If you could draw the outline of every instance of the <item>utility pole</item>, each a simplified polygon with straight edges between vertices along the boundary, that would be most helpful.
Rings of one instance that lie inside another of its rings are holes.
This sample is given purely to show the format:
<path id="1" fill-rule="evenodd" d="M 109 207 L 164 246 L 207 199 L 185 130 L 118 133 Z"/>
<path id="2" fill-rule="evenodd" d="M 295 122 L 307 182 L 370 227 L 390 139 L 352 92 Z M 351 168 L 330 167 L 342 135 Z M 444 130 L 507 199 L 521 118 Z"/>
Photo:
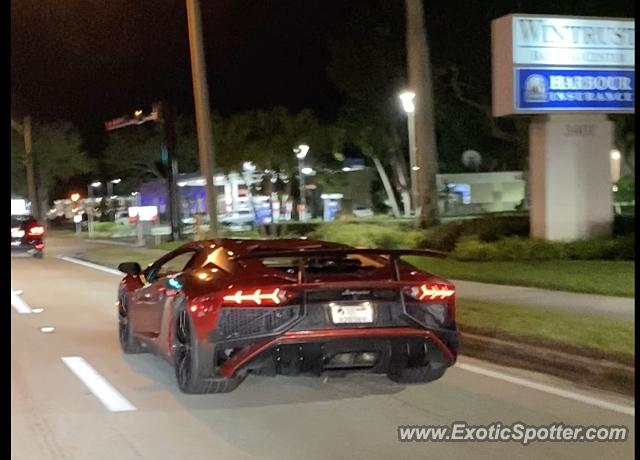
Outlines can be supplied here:
<path id="1" fill-rule="evenodd" d="M 181 239 L 180 222 L 177 187 L 177 178 L 178 170 L 177 161 L 175 158 L 175 151 L 176 139 L 174 117 L 172 108 L 168 102 L 163 102 L 160 107 L 160 120 L 163 127 L 164 135 L 164 140 L 167 153 L 166 165 L 168 172 L 167 177 L 168 183 L 169 209 L 171 232 L 172 241 L 176 241 Z"/>
<path id="2" fill-rule="evenodd" d="M 206 65 L 202 37 L 201 14 L 198 0 L 186 0 L 193 87 L 196 117 L 197 134 L 200 160 L 200 171 L 205 180 L 205 184 L 207 206 L 210 222 L 209 236 L 213 238 L 218 237 L 217 201 L 214 183 L 214 170 L 215 166 L 208 90 L 206 76 Z"/>
<path id="3" fill-rule="evenodd" d="M 24 143 L 24 163 L 26 168 L 27 184 L 29 201 L 31 202 L 31 208 L 33 216 L 40 221 L 42 220 L 40 217 L 39 206 L 36 192 L 34 168 L 32 152 L 31 123 L 31 116 L 25 116 L 22 125 L 12 119 L 11 120 L 11 127 L 23 137 Z"/>

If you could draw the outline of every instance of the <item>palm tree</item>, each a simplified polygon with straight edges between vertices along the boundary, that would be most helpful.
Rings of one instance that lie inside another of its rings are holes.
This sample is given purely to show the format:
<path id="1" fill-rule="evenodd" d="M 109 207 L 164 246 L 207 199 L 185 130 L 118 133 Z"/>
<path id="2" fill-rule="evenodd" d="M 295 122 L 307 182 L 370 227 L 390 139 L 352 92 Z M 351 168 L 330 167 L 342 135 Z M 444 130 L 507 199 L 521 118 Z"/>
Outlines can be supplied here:
<path id="1" fill-rule="evenodd" d="M 422 0 L 405 0 L 406 16 L 406 39 L 408 78 L 409 86 L 415 94 L 415 129 L 416 165 L 419 169 L 417 173 L 418 181 L 418 196 L 416 210 L 417 225 L 422 228 L 434 225 L 437 221 L 438 199 L 438 191 L 436 185 L 436 179 L 438 160 L 435 132 L 435 118 L 433 98 L 432 72 L 424 16 Z"/>

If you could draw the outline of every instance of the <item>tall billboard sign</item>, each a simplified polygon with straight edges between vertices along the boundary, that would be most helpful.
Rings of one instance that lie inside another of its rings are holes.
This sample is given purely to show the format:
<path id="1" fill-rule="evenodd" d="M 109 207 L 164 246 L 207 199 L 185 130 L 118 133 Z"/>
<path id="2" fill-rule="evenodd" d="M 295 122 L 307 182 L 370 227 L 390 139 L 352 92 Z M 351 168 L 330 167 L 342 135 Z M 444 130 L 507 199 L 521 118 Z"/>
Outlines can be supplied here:
<path id="1" fill-rule="evenodd" d="M 631 19 L 548 16 L 513 14 L 492 21 L 492 80 L 493 116 L 519 114 L 574 113 L 594 112 L 599 113 L 634 113 L 635 91 L 635 21 Z"/>

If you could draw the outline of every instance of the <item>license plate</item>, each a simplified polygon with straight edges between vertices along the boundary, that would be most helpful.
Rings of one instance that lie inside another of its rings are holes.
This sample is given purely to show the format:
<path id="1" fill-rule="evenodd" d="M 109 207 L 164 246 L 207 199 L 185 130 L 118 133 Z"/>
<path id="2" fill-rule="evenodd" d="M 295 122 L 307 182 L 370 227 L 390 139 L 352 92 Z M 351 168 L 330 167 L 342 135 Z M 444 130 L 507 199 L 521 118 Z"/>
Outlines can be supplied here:
<path id="1" fill-rule="evenodd" d="M 19 246 L 21 242 L 19 240 L 17 241 L 12 241 L 11 244 L 13 246 Z"/>
<path id="2" fill-rule="evenodd" d="M 12 229 L 11 230 L 11 236 L 15 238 L 20 238 L 24 236 L 25 232 L 22 230 L 18 228 L 14 228 Z"/>
<path id="3" fill-rule="evenodd" d="M 373 307 L 369 302 L 365 302 L 357 305 L 340 305 L 330 304 L 332 321 L 336 324 L 352 324 L 373 323 Z"/>

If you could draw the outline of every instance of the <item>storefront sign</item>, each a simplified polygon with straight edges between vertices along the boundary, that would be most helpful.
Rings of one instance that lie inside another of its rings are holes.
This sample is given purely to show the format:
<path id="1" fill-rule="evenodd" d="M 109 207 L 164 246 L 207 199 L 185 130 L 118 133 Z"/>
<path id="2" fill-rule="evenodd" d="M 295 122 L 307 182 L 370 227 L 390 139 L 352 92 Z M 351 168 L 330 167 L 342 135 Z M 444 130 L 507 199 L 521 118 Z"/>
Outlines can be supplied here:
<path id="1" fill-rule="evenodd" d="M 606 69 L 538 68 L 516 68 L 514 79 L 516 87 L 515 92 L 516 96 L 515 105 L 516 110 L 536 111 L 584 111 L 613 112 L 634 110 L 635 78 L 633 70 Z"/>
<path id="2" fill-rule="evenodd" d="M 635 20 L 626 18 L 622 19 L 525 15 L 513 14 L 492 21 L 492 80 L 493 116 L 501 116 L 523 113 L 574 113 L 579 112 L 618 113 L 634 113 L 635 87 L 634 69 L 635 63 Z"/>

